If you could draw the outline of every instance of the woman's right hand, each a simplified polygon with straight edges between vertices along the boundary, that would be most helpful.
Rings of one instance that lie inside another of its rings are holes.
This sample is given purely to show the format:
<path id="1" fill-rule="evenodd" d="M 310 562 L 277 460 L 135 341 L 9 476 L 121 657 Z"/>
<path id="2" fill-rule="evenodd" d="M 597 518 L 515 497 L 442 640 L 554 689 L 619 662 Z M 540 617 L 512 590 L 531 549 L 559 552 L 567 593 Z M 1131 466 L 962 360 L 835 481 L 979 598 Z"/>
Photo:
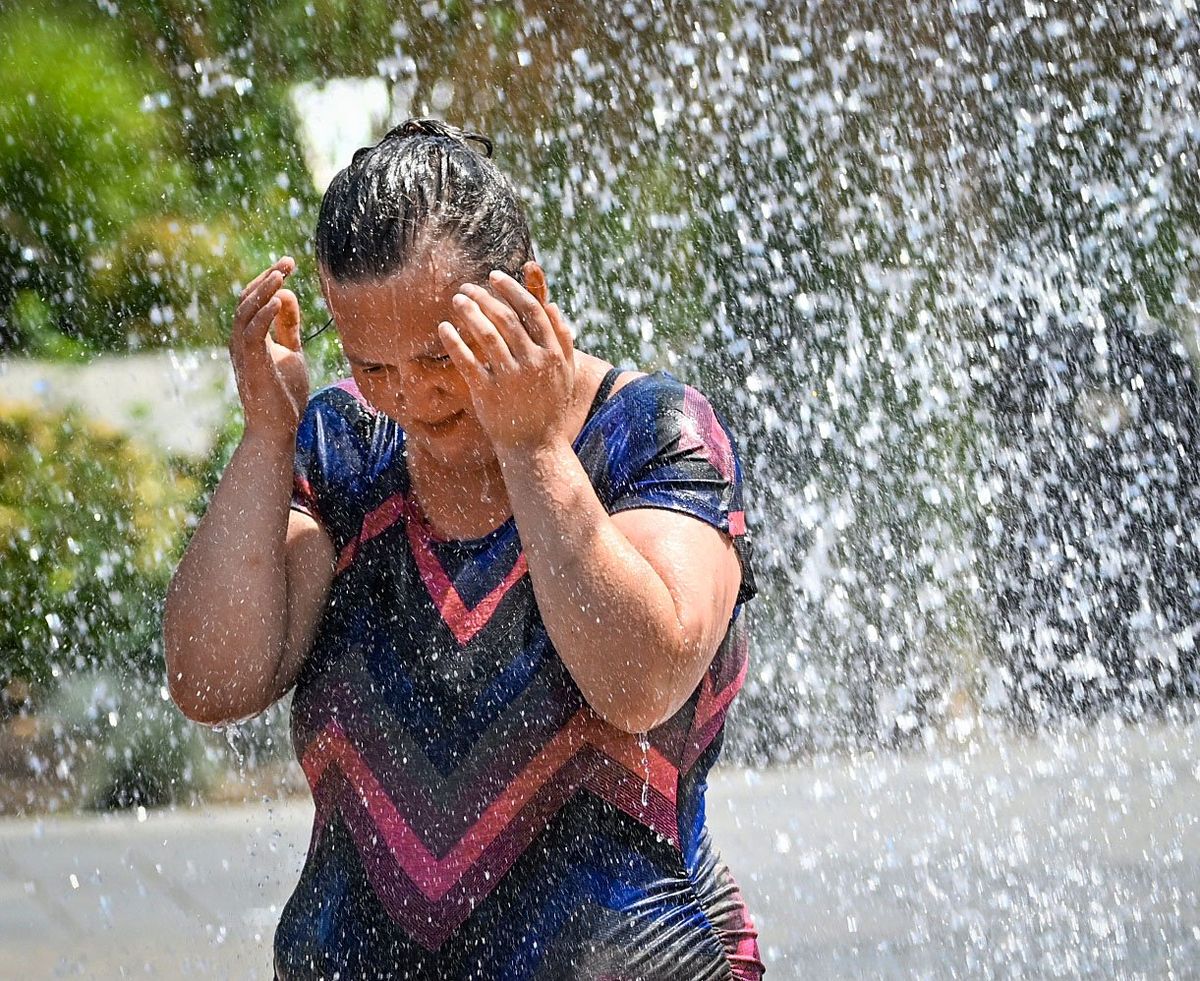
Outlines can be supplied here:
<path id="1" fill-rule="evenodd" d="M 293 441 L 308 400 L 309 384 L 306 364 L 301 348 L 300 313 L 297 298 L 291 290 L 281 288 L 285 278 L 296 269 L 292 257 L 284 256 L 249 283 L 241 293 L 229 345 L 240 399 L 244 410 L 246 435 L 267 437 L 276 440 Z M 271 322 L 276 326 L 272 337 Z"/>

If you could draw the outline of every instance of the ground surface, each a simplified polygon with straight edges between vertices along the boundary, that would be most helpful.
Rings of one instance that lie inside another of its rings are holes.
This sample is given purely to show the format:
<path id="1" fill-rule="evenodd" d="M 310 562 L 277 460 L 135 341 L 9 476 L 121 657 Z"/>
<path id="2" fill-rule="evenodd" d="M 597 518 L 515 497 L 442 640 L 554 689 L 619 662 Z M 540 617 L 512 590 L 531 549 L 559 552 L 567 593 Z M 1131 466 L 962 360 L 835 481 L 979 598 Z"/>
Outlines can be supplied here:
<path id="1" fill-rule="evenodd" d="M 1111 725 L 1031 740 L 985 738 L 910 754 L 828 759 L 781 771 L 728 771 L 715 778 L 708 798 L 712 834 L 742 886 L 760 931 L 769 978 L 1200 977 L 1200 727 L 1182 724 L 1141 729 Z M 310 811 L 304 804 L 262 802 L 205 811 L 0 822 L 0 978 L 54 977 L 269 978 L 272 928 L 302 864 Z"/>

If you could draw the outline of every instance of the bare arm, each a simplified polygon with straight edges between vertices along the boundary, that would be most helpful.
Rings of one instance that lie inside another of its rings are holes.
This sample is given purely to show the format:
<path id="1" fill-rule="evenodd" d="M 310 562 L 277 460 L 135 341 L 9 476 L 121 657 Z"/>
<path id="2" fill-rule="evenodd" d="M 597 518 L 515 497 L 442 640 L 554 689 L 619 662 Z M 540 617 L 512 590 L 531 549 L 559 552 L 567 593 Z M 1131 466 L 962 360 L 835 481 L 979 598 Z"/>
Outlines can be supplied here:
<path id="1" fill-rule="evenodd" d="M 638 509 L 611 518 L 605 511 L 573 449 L 565 420 L 575 383 L 571 334 L 555 305 L 547 302 L 543 271 L 533 262 L 523 267 L 528 291 L 506 274 L 492 273 L 488 290 L 466 283 L 454 300 L 455 321 L 439 325 L 443 345 L 470 386 L 477 415 L 493 444 L 525 551 L 537 602 L 552 641 L 590 705 L 613 725 L 631 732 L 646 732 L 672 715 L 696 688 L 724 635 L 736 601 L 741 570 L 731 542 L 722 532 L 688 515 Z"/>
<path id="2" fill-rule="evenodd" d="M 271 445 L 249 438 L 239 445 L 174 575 L 167 596 L 164 620 L 169 688 L 180 709 L 193 721 L 214 724 L 248 718 L 267 708 L 290 688 L 312 643 L 333 574 L 334 548 L 325 532 L 309 516 L 289 510 L 293 452 L 291 444 Z"/>
<path id="3" fill-rule="evenodd" d="M 255 279 L 243 292 L 229 346 L 246 419 L 246 431 L 171 581 L 163 615 L 169 690 L 183 713 L 196 721 L 213 724 L 244 719 L 269 706 L 292 685 L 312 642 L 333 574 L 334 550 L 330 539 L 312 518 L 289 510 L 295 434 L 307 397 L 307 376 L 299 341 L 299 311 L 295 296 L 280 286 L 295 264 L 286 257 Z M 278 340 L 269 335 L 274 320 Z"/>
<path id="4" fill-rule="evenodd" d="M 740 584 L 740 567 L 731 542 L 723 533 L 691 516 L 658 509 L 638 509 L 608 516 L 570 444 L 502 456 L 505 478 L 526 557 L 538 607 L 554 646 L 591 706 L 610 723 L 629 732 L 645 732 L 672 716 L 695 690 L 727 630 Z"/>

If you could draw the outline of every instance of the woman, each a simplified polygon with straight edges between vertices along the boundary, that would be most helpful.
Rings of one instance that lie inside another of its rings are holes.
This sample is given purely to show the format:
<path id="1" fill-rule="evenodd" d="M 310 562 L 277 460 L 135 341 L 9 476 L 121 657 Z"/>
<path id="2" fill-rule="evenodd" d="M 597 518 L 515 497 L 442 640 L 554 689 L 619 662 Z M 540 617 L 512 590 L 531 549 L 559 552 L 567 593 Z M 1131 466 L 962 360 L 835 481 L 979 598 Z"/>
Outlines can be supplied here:
<path id="1" fill-rule="evenodd" d="M 318 276 L 353 376 L 308 398 L 296 296 L 282 285 L 295 263 L 282 258 L 243 291 L 230 345 L 247 427 L 172 582 L 164 618 L 171 693 L 188 717 L 211 725 L 253 716 L 293 688 L 292 742 L 312 787 L 317 812 L 306 866 L 276 931 L 275 961 L 278 978 L 701 979 L 761 977 L 756 936 L 733 880 L 710 846 L 704 818 L 705 777 L 720 748 L 724 717 L 747 666 L 743 605 L 753 594 L 737 460 L 727 431 L 702 395 L 664 373 L 623 372 L 578 350 L 533 258 L 526 218 L 510 184 L 489 161 L 490 144 L 433 120 L 410 120 L 356 155 L 323 197 L 317 232 Z"/>

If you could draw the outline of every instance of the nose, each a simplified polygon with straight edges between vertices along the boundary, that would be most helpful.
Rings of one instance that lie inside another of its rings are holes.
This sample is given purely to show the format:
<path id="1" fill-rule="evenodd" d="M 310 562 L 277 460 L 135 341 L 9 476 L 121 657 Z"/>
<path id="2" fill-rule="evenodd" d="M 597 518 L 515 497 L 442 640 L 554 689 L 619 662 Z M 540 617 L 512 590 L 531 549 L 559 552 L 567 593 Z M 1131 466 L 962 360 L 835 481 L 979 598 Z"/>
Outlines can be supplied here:
<path id="1" fill-rule="evenodd" d="M 450 367 L 421 372 L 410 380 L 410 384 L 404 387 L 408 393 L 411 408 L 422 414 L 444 415 L 454 413 L 469 404 L 469 391 L 465 381 L 457 370 Z"/>
<path id="2" fill-rule="evenodd" d="M 452 365 L 446 365 L 436 370 L 432 375 L 432 382 L 434 390 L 442 397 L 458 404 L 463 404 L 469 400 L 469 389 L 461 373 Z"/>

